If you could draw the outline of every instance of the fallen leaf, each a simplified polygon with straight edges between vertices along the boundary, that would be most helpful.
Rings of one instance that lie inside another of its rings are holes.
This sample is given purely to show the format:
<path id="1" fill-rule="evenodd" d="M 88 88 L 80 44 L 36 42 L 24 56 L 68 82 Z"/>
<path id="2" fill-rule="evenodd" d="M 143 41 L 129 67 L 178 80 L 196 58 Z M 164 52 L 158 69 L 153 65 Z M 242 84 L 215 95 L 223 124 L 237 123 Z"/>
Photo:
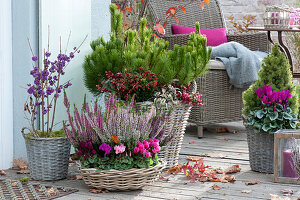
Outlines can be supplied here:
<path id="1" fill-rule="evenodd" d="M 194 144 L 195 142 L 194 141 L 190 141 L 189 144 Z"/>
<path id="2" fill-rule="evenodd" d="M 184 185 L 187 185 L 187 182 L 184 182 Z"/>
<path id="3" fill-rule="evenodd" d="M 49 189 L 48 192 L 50 194 L 54 194 L 55 192 L 54 188 L 53 187 Z"/>
<path id="4" fill-rule="evenodd" d="M 167 170 L 167 173 L 172 174 L 179 174 L 177 173 L 181 172 L 182 166 L 181 164 L 177 164 L 179 165 L 175 166 L 171 169 Z"/>
<path id="5" fill-rule="evenodd" d="M 159 173 L 159 179 L 165 181 L 169 181 L 169 178 L 165 178 L 162 174 L 163 173 Z"/>
<path id="6" fill-rule="evenodd" d="M 231 183 L 234 183 L 236 180 L 234 176 L 225 176 L 225 180 Z"/>
<path id="7" fill-rule="evenodd" d="M 83 178 L 80 174 L 76 174 L 76 175 L 71 176 L 67 179 L 70 180 L 82 180 Z"/>
<path id="8" fill-rule="evenodd" d="M 13 187 L 17 185 L 17 181 L 14 181 L 10 180 L 11 187 L 12 185 Z"/>
<path id="9" fill-rule="evenodd" d="M 224 170 L 224 173 L 227 174 L 237 173 L 241 171 L 241 168 L 239 168 L 239 165 L 234 165 Z"/>
<path id="10" fill-rule="evenodd" d="M 23 169 L 16 172 L 18 174 L 30 174 L 30 171 L 27 169 Z"/>
<path id="11" fill-rule="evenodd" d="M 203 153 L 199 155 L 201 156 L 199 157 L 209 157 L 208 153 Z"/>
<path id="12" fill-rule="evenodd" d="M 221 153 L 217 154 L 209 157 L 213 158 L 216 158 L 221 159 L 226 157 Z"/>
<path id="13" fill-rule="evenodd" d="M 234 134 L 239 133 L 241 131 L 239 130 L 235 130 L 231 132 Z"/>
<path id="14" fill-rule="evenodd" d="M 224 137 L 217 137 L 218 140 L 223 140 L 228 141 L 228 138 Z"/>
<path id="15" fill-rule="evenodd" d="M 186 156 L 186 159 L 192 161 L 198 161 L 202 159 L 203 158 L 201 158 L 197 156 Z"/>
<path id="16" fill-rule="evenodd" d="M 92 200 L 92 198 L 88 198 L 88 200 Z"/>
<path id="17" fill-rule="evenodd" d="M 198 179 L 199 182 L 207 182 L 208 181 L 208 177 L 206 176 L 200 176 Z"/>
<path id="18" fill-rule="evenodd" d="M 110 191 L 106 190 L 99 189 L 93 188 L 95 189 L 90 189 L 89 192 L 97 194 L 100 193 L 107 193 Z"/>
<path id="19" fill-rule="evenodd" d="M 243 155 L 243 153 L 236 153 L 236 155 Z"/>
<path id="20" fill-rule="evenodd" d="M 0 175 L 6 175 L 6 172 L 4 170 L 0 170 Z"/>
<path id="21" fill-rule="evenodd" d="M 22 158 L 18 158 L 20 159 L 13 159 L 13 164 L 14 168 L 18 168 L 22 170 L 28 169 L 28 167 L 29 163 L 23 160 L 25 159 Z"/>
<path id="22" fill-rule="evenodd" d="M 273 200 L 290 200 L 290 198 L 289 197 L 285 197 L 283 198 L 277 195 L 270 194 L 270 199 Z"/>
<path id="23" fill-rule="evenodd" d="M 248 194 L 252 192 L 252 190 L 242 190 L 242 193 L 244 193 Z"/>
<path id="24" fill-rule="evenodd" d="M 287 189 L 285 189 L 283 190 L 280 191 L 286 196 L 291 195 L 293 195 L 294 191 L 293 193 L 293 190 Z"/>
<path id="25" fill-rule="evenodd" d="M 258 184 L 261 182 L 258 180 L 249 180 L 251 181 L 247 181 L 246 180 L 245 185 L 249 186 L 247 185 L 253 185 Z"/>
<path id="26" fill-rule="evenodd" d="M 220 190 L 221 188 L 221 187 L 215 184 L 212 186 L 213 191 L 214 190 Z"/>
<path id="27" fill-rule="evenodd" d="M 217 133 L 229 133 L 229 131 L 227 127 L 226 126 L 222 126 L 222 127 L 211 129 L 209 129 L 210 132 Z"/>

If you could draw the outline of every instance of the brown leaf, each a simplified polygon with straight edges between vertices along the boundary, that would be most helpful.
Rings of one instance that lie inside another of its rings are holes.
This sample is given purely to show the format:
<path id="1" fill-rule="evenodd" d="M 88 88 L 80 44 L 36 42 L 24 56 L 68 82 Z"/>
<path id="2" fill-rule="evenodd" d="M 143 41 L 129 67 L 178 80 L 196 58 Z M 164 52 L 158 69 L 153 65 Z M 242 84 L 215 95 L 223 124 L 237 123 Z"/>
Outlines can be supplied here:
<path id="1" fill-rule="evenodd" d="M 68 180 L 81 180 L 84 178 L 79 174 L 75 174 L 77 175 L 74 175 L 68 178 Z"/>
<path id="2" fill-rule="evenodd" d="M 48 192 L 50 194 L 54 194 L 55 192 L 54 188 L 53 187 L 49 189 Z"/>
<path id="3" fill-rule="evenodd" d="M 19 174 L 30 174 L 30 171 L 26 169 L 27 170 L 20 170 L 15 173 Z"/>
<path id="4" fill-rule="evenodd" d="M 159 173 L 159 179 L 165 181 L 169 181 L 169 178 L 165 178 L 162 174 L 163 173 Z"/>
<path id="5" fill-rule="evenodd" d="M 187 182 L 184 182 L 184 185 L 187 185 Z"/>
<path id="6" fill-rule="evenodd" d="M 248 194 L 252 192 L 252 190 L 243 190 L 240 192 Z"/>
<path id="7" fill-rule="evenodd" d="M 221 153 L 217 154 L 209 157 L 213 158 L 216 158 L 221 159 L 226 157 Z"/>
<path id="8" fill-rule="evenodd" d="M 207 182 L 208 181 L 208 177 L 203 175 L 204 176 L 200 176 L 198 179 L 199 182 Z"/>
<path id="9" fill-rule="evenodd" d="M 4 170 L 0 170 L 0 175 L 6 175 L 6 172 Z"/>
<path id="10" fill-rule="evenodd" d="M 249 186 L 247 185 L 253 185 L 258 184 L 261 182 L 258 180 L 249 180 L 251 181 L 247 181 L 246 180 L 245 185 Z"/>
<path id="11" fill-rule="evenodd" d="M 195 142 L 194 141 L 190 141 L 189 144 L 194 144 Z"/>
<path id="12" fill-rule="evenodd" d="M 231 183 L 234 183 L 236 180 L 234 176 L 225 176 L 225 180 Z"/>
<path id="13" fill-rule="evenodd" d="M 203 158 L 201 158 L 197 156 L 186 156 L 186 159 L 192 161 L 198 161 L 202 159 Z"/>
<path id="14" fill-rule="evenodd" d="M 209 129 L 210 132 L 217 133 L 229 133 L 230 132 L 226 126 L 224 126 L 217 128 L 213 129 Z"/>
<path id="15" fill-rule="evenodd" d="M 221 187 L 215 184 L 212 186 L 213 191 L 214 190 L 220 190 L 221 188 Z"/>
<path id="16" fill-rule="evenodd" d="M 13 187 L 17 185 L 17 181 L 14 181 L 10 180 L 11 187 L 12 185 Z"/>
<path id="17" fill-rule="evenodd" d="M 270 194 L 270 199 L 273 200 L 292 200 L 288 197 L 283 197 L 285 198 L 278 196 L 280 195 L 276 195 Z"/>
<path id="18" fill-rule="evenodd" d="M 14 168 L 18 168 L 22 170 L 23 170 L 27 169 L 29 164 L 27 164 L 29 163 L 23 160 L 25 159 L 22 158 L 18 158 L 20 159 L 13 159 L 13 164 Z"/>
<path id="19" fill-rule="evenodd" d="M 175 166 L 171 169 L 167 170 L 167 173 L 172 174 L 177 174 L 181 172 L 182 166 L 181 164 L 177 164 L 179 165 Z"/>
<path id="20" fill-rule="evenodd" d="M 228 141 L 228 138 L 224 137 L 217 137 L 218 140 L 223 140 Z"/>
<path id="21" fill-rule="evenodd" d="M 241 168 L 239 168 L 239 165 L 234 165 L 224 170 L 224 173 L 227 174 L 237 173 L 241 171 Z"/>
<path id="22" fill-rule="evenodd" d="M 103 189 L 99 189 L 93 188 L 94 189 L 90 189 L 89 192 L 97 194 L 102 193 L 108 193 L 109 191 L 104 189 L 103 191 Z"/>

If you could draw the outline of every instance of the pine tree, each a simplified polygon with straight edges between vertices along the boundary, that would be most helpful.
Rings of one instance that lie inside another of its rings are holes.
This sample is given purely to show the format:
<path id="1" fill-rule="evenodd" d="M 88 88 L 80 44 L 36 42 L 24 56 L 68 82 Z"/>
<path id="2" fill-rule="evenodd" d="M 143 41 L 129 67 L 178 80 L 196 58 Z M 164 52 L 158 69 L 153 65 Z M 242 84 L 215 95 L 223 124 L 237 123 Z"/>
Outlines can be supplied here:
<path id="1" fill-rule="evenodd" d="M 83 66 L 84 72 L 84 81 L 87 88 L 95 95 L 99 94 L 96 85 L 103 83 L 106 79 L 105 71 L 110 71 L 114 73 L 121 72 L 134 72 L 137 68 L 141 67 L 154 73 L 158 78 L 159 85 L 166 85 L 170 84 L 176 80 L 178 85 L 185 86 L 195 79 L 204 74 L 208 70 L 207 65 L 209 62 L 211 49 L 206 47 L 206 37 L 201 35 L 199 24 L 196 23 L 197 33 L 191 34 L 189 44 L 180 47 L 175 45 L 174 51 L 168 50 L 169 42 L 162 39 L 157 39 L 152 36 L 152 30 L 146 27 L 147 23 L 146 19 L 141 19 L 139 33 L 135 30 L 122 31 L 122 13 L 119 12 L 115 4 L 110 5 L 111 19 L 111 25 L 112 31 L 110 38 L 107 42 L 101 37 L 90 44 L 93 51 L 90 55 L 86 56 Z"/>
<path id="2" fill-rule="evenodd" d="M 260 109 L 262 105 L 260 100 L 257 96 L 254 90 L 258 88 L 262 88 L 262 86 L 269 85 L 271 86 L 273 90 L 277 91 L 281 91 L 283 89 L 288 89 L 292 95 L 292 97 L 289 101 L 289 107 L 293 110 L 293 114 L 298 114 L 298 97 L 296 94 L 296 87 L 293 82 L 293 78 L 292 73 L 290 69 L 290 65 L 284 53 L 281 52 L 278 44 L 274 44 L 271 54 L 264 58 L 261 68 L 258 74 L 259 79 L 247 90 L 243 94 L 243 99 L 244 105 L 243 114 L 248 115 L 250 111 Z"/>

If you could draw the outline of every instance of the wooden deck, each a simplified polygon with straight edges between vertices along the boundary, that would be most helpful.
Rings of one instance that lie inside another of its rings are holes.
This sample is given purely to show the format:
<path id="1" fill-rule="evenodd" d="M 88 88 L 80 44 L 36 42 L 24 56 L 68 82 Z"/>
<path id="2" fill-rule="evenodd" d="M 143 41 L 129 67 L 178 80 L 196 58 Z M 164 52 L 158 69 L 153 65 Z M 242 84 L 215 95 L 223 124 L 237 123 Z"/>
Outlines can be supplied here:
<path id="1" fill-rule="evenodd" d="M 211 182 L 201 183 L 200 182 L 192 183 L 183 174 L 171 175 L 164 174 L 164 177 L 169 178 L 169 181 L 157 180 L 153 184 L 146 186 L 143 190 L 126 192 L 111 192 L 103 194 L 95 194 L 88 192 L 89 189 L 82 180 L 65 180 L 47 184 L 61 185 L 78 188 L 79 192 L 60 198 L 62 200 L 83 200 L 118 199 L 123 200 L 127 199 L 152 200 L 156 199 L 161 200 L 191 200 L 196 199 L 209 200 L 213 199 L 217 200 L 222 199 L 235 200 L 270 199 L 270 194 L 277 195 L 285 199 L 281 191 L 285 189 L 293 190 L 294 194 L 286 199 L 297 200 L 300 196 L 300 185 L 277 184 L 272 182 L 272 175 L 257 173 L 250 170 L 246 137 L 241 121 L 240 122 L 226 124 L 231 133 L 214 133 L 205 131 L 203 139 L 197 139 L 196 126 L 189 126 L 186 132 L 180 157 L 180 163 L 187 163 L 186 156 L 191 155 L 199 156 L 205 154 L 212 156 L 222 154 L 226 157 L 222 159 L 206 157 L 204 158 L 205 164 L 209 165 L 215 168 L 220 167 L 224 169 L 235 164 L 239 164 L 242 170 L 240 173 L 235 174 L 236 179 L 236 183 L 216 183 Z M 250 186 L 246 186 L 244 182 L 254 179 L 261 180 L 260 184 Z M 219 190 L 213 190 L 212 186 L 216 184 L 222 188 Z M 252 190 L 249 194 L 241 192 L 244 190 Z M 227 141 L 219 137 L 224 137 L 229 140 Z M 237 134 L 231 132 L 238 130 Z M 193 140 L 194 144 L 190 144 Z"/>

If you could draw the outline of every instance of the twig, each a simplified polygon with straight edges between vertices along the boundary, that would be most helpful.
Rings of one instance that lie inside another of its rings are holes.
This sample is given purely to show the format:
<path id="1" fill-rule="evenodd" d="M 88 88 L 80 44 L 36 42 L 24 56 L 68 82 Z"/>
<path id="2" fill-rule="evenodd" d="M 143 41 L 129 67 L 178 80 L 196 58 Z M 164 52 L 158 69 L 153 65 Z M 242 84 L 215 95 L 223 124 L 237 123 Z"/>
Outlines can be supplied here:
<path id="1" fill-rule="evenodd" d="M 71 34 L 71 30 L 68 37 L 66 48 L 65 50 L 65 54 L 66 54 L 69 42 Z"/>

